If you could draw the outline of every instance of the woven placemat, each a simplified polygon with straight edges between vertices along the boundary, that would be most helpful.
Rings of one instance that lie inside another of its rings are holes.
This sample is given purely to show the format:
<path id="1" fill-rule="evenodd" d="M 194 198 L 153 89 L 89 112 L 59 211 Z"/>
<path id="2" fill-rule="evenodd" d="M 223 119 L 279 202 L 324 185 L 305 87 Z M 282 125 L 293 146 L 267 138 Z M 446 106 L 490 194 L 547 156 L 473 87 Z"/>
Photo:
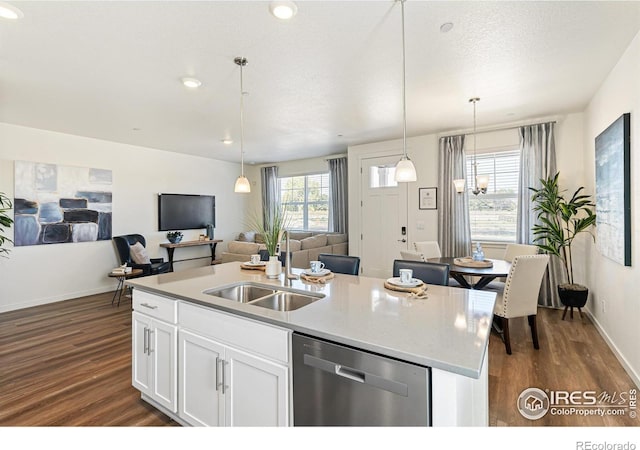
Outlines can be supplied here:
<path id="1" fill-rule="evenodd" d="M 253 265 L 247 265 L 244 263 L 241 264 L 241 269 L 252 270 L 258 270 L 265 271 L 266 269 L 266 264 L 257 266 Z"/>
<path id="2" fill-rule="evenodd" d="M 303 274 L 300 275 L 301 279 L 310 282 L 323 284 L 330 280 L 334 278 L 334 274 L 335 273 L 331 272 L 326 275 L 322 276 L 315 276 Z"/>
<path id="3" fill-rule="evenodd" d="M 489 260 L 476 261 L 469 257 L 462 258 L 454 258 L 454 264 L 460 266 L 464 267 L 481 268 L 488 268 L 493 267 L 493 262 Z"/>
<path id="4" fill-rule="evenodd" d="M 389 281 L 385 281 L 383 286 L 387 289 L 401 292 L 414 293 L 418 293 L 423 292 L 426 288 L 425 284 L 423 283 L 417 286 L 413 287 L 404 287 L 398 286 L 388 282 Z"/>

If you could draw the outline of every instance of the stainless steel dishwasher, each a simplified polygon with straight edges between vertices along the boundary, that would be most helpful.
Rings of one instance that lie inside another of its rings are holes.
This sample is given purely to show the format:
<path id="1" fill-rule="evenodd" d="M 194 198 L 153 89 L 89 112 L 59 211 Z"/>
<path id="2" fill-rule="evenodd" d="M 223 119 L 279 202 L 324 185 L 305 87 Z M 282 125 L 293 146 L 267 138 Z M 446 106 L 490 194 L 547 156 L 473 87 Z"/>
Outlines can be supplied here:
<path id="1" fill-rule="evenodd" d="M 330 342 L 295 333 L 292 338 L 294 419 L 294 426 L 427 426 L 431 424 L 430 403 L 430 368 L 395 360 Z"/>

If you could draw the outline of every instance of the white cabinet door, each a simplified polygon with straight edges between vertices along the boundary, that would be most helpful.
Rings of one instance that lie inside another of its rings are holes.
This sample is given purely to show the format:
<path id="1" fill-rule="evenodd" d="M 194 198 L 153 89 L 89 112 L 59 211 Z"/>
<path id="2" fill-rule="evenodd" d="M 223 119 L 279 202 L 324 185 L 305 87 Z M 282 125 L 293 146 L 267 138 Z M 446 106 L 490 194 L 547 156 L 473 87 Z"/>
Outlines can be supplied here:
<path id="1" fill-rule="evenodd" d="M 177 327 L 151 318 L 143 314 L 134 312 L 132 318 L 132 385 L 172 412 L 177 412 L 176 394 L 177 390 Z"/>
<path id="2" fill-rule="evenodd" d="M 221 400 L 221 392 L 222 374 L 220 370 L 224 356 L 224 347 L 213 341 L 181 329 L 179 335 L 179 364 L 180 370 L 179 379 L 180 417 L 193 426 L 224 426 L 224 404 Z"/>
<path id="3" fill-rule="evenodd" d="M 161 405 L 173 412 L 177 412 L 177 403 L 176 399 L 177 387 L 177 327 L 166 323 L 154 320 L 152 326 L 150 333 L 150 347 L 149 351 L 152 362 L 152 368 L 153 372 L 152 397 Z"/>
<path id="4" fill-rule="evenodd" d="M 151 367 L 151 361 L 148 355 L 149 336 L 148 334 L 151 327 L 151 319 L 144 315 L 134 312 L 132 318 L 132 385 L 139 390 L 147 395 L 151 395 L 152 372 Z"/>
<path id="5" fill-rule="evenodd" d="M 230 348 L 226 348 L 224 365 L 226 386 L 224 395 L 225 407 L 225 426 L 288 426 L 289 422 L 288 373 L 287 367 L 273 363 L 261 358 Z"/>

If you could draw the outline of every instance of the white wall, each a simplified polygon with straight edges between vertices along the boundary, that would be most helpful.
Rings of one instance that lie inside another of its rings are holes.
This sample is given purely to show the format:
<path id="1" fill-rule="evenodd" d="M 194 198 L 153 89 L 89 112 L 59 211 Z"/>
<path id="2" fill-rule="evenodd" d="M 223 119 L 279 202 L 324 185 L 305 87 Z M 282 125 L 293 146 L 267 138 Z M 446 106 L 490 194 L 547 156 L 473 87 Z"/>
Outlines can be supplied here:
<path id="1" fill-rule="evenodd" d="M 590 192 L 595 192 L 595 138 L 615 120 L 624 113 L 631 112 L 631 199 L 632 229 L 632 267 L 625 267 L 601 255 L 595 246 L 589 243 L 586 255 L 588 274 L 586 282 L 592 293 L 588 306 L 601 332 L 618 353 L 620 359 L 635 380 L 636 384 L 640 384 L 640 346 L 638 346 L 638 320 L 640 316 L 640 300 L 637 294 L 640 275 L 640 221 L 640 185 L 637 181 L 640 174 L 640 84 L 640 32 L 634 39 L 626 51 L 591 101 L 585 113 L 585 128 L 584 137 L 585 147 L 584 168 L 585 184 Z"/>
<path id="2" fill-rule="evenodd" d="M 113 171 L 113 235 L 139 233 L 145 236 L 150 257 L 167 257 L 166 251 L 157 245 L 166 241 L 165 233 L 157 231 L 157 193 L 215 194 L 217 219 L 215 237 L 227 241 L 233 238 L 236 230 L 242 229 L 246 198 L 233 193 L 234 182 L 240 169 L 238 164 L 104 141 L 0 123 L 0 190 L 13 198 L 13 161 L 20 160 L 43 162 L 64 165 L 109 169 Z M 106 277 L 110 270 L 119 264 L 112 241 L 30 246 L 13 248 L 8 259 L 0 258 L 0 312 L 112 290 L 115 288 L 116 280 Z M 176 249 L 175 259 L 211 255 L 207 246 L 188 249 Z M 176 264 L 176 270 L 206 263 L 205 259 Z M 203 230 L 184 231 L 186 240 L 197 237 Z M 218 256 L 227 244 L 218 244 Z"/>

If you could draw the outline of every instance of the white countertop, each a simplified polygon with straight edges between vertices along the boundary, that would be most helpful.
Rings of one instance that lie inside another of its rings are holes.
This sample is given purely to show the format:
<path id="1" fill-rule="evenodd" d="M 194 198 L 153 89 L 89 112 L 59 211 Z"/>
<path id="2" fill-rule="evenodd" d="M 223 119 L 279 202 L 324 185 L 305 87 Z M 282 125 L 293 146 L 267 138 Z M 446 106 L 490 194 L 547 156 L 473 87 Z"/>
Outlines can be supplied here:
<path id="1" fill-rule="evenodd" d="M 292 330 L 421 365 L 432 367 L 478 379 L 487 348 L 495 298 L 494 292 L 429 285 L 426 299 L 410 298 L 408 294 L 385 289 L 383 279 L 338 274 L 326 284 L 315 284 L 300 280 L 293 280 L 291 288 L 327 296 L 295 311 L 281 312 L 207 295 L 202 291 L 243 281 L 283 286 L 284 274 L 275 280 L 268 280 L 262 271 L 242 270 L 239 263 L 227 263 L 170 273 L 128 280 L 127 284 L 146 291 L 193 302 L 281 326 Z"/>

